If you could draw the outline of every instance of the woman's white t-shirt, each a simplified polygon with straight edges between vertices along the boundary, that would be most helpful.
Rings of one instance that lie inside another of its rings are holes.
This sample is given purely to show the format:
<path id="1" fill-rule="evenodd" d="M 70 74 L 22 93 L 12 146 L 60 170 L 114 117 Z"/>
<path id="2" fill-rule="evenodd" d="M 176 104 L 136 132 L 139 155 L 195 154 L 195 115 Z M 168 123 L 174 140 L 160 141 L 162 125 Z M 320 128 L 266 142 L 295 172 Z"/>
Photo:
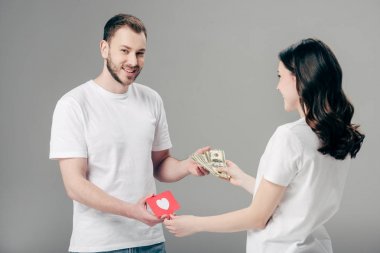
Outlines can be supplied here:
<path id="1" fill-rule="evenodd" d="M 254 193 L 255 194 L 263 177 L 273 183 L 287 187 L 284 196 L 264 230 L 249 230 L 247 236 L 247 253 L 328 253 L 332 252 L 331 240 L 323 225 L 338 211 L 340 205 L 351 159 L 348 157 L 344 160 L 337 160 L 329 155 L 324 155 L 317 151 L 320 144 L 318 137 L 306 123 L 304 117 L 294 122 L 279 126 L 268 143 L 259 165 Z"/>

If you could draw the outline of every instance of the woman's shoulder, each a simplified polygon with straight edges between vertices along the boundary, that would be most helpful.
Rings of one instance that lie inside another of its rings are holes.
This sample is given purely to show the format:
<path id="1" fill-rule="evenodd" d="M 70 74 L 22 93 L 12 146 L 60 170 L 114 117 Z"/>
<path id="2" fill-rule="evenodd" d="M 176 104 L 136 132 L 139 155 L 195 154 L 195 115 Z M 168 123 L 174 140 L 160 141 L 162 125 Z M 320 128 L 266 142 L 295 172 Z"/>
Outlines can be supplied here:
<path id="1" fill-rule="evenodd" d="M 314 148 L 318 147 L 319 143 L 317 135 L 313 132 L 310 126 L 306 123 L 305 118 L 300 118 L 299 120 L 281 125 L 276 130 L 275 135 L 279 138 L 290 139 L 294 142 L 298 142 L 302 147 L 308 146 Z"/>
<path id="2" fill-rule="evenodd" d="M 287 135 L 292 134 L 290 135 L 296 134 L 300 131 L 304 130 L 307 125 L 304 119 L 304 118 L 299 119 L 299 120 L 281 125 L 276 128 L 275 134 L 280 135 Z"/>

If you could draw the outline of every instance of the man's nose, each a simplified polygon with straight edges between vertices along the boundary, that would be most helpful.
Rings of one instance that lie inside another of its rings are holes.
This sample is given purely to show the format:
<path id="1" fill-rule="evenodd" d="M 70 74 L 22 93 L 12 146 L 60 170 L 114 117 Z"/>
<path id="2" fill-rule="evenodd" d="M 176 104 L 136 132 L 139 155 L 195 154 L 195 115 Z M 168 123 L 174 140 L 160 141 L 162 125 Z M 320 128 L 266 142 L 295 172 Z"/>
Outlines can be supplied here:
<path id="1" fill-rule="evenodd" d="M 128 53 L 127 60 L 127 65 L 133 67 L 135 67 L 137 64 L 137 59 L 136 54 L 132 53 L 130 53 L 129 55 Z"/>

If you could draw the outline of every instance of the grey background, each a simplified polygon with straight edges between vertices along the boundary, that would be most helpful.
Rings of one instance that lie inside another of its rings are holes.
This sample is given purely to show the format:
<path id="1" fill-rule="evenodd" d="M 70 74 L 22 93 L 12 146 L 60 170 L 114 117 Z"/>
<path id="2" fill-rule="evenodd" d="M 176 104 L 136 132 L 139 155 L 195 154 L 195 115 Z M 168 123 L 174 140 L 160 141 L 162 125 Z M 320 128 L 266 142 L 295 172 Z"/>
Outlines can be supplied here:
<path id="1" fill-rule="evenodd" d="M 158 91 L 163 98 L 166 108 L 175 157 L 183 159 L 199 147 L 206 145 L 225 149 L 227 158 L 234 161 L 250 174 L 255 175 L 258 162 L 267 142 L 277 126 L 297 119 L 296 113 L 284 113 L 282 99 L 276 90 L 277 52 L 302 38 L 317 37 L 326 42 L 336 54 L 344 70 L 344 88 L 356 108 L 354 122 L 361 124 L 366 137 L 362 150 L 352 164 L 341 209 L 327 225 L 336 253 L 380 253 L 379 227 L 380 223 L 378 146 L 380 141 L 378 108 L 380 56 L 380 1 L 374 1 L 216 1 L 94 1 L 1 1 L 0 3 L 0 181 L 0 252 L 67 252 L 71 230 L 72 202 L 66 197 L 57 163 L 48 159 L 51 118 L 56 101 L 67 91 L 97 75 L 101 71 L 102 63 L 98 48 L 104 24 L 112 15 L 122 12 L 134 14 L 142 19 L 148 28 L 148 50 L 145 68 L 137 81 Z M 179 214 L 211 215 L 246 207 L 252 199 L 246 192 L 210 176 L 201 178 L 189 177 L 175 184 L 158 184 L 158 191 L 171 190 L 182 205 Z M 245 252 L 246 232 L 231 234 L 199 234 L 179 240 L 166 232 L 168 252 Z"/>

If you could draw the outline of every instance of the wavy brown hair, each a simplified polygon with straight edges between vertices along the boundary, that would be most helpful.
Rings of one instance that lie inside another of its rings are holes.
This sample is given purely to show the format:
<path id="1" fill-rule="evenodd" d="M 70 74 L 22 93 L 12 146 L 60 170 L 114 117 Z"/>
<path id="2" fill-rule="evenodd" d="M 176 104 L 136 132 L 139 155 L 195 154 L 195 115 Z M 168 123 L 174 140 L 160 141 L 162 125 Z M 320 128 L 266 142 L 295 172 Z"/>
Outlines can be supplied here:
<path id="1" fill-rule="evenodd" d="M 306 122 L 317 135 L 321 143 L 318 151 L 324 154 L 330 155 L 336 159 L 344 160 L 348 154 L 354 158 L 360 149 L 365 136 L 358 131 L 359 126 L 351 123 L 354 112 L 354 107 L 347 98 L 342 89 L 342 70 L 335 56 L 328 46 L 321 41 L 316 39 L 305 39 L 290 46 L 279 53 L 279 58 L 286 68 L 296 76 L 296 85 L 298 93 L 300 97 L 300 104 L 304 111 Z"/>

